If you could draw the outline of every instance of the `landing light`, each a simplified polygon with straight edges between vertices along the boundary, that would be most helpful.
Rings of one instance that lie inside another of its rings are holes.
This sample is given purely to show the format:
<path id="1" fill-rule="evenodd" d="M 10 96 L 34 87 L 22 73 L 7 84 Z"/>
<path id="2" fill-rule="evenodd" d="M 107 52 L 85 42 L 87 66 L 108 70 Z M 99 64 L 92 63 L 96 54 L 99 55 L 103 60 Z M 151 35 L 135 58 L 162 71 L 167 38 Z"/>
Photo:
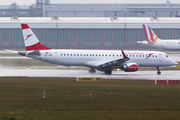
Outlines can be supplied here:
<path id="1" fill-rule="evenodd" d="M 120 69 L 117 69 L 117 71 L 120 71 Z"/>

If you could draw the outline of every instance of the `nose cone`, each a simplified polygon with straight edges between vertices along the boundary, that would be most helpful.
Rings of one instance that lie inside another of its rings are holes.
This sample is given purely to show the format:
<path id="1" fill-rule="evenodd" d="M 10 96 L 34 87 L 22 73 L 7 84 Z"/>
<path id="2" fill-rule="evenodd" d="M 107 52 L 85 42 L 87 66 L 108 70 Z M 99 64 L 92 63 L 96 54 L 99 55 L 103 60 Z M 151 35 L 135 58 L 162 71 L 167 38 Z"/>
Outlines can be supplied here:
<path id="1" fill-rule="evenodd" d="M 170 62 L 172 66 L 177 64 L 179 63 L 175 62 L 172 58 L 170 58 Z"/>

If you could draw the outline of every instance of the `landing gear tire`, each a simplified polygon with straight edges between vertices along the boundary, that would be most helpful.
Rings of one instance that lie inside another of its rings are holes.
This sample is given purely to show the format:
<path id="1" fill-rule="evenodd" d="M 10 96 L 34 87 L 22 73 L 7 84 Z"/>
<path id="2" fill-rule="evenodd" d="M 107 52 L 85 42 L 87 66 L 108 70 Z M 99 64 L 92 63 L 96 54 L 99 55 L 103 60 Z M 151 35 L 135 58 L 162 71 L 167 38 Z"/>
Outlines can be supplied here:
<path id="1" fill-rule="evenodd" d="M 97 72 L 93 69 L 91 69 L 90 68 L 89 73 L 94 74 Z"/>
<path id="2" fill-rule="evenodd" d="M 162 73 L 159 71 L 156 73 L 159 75 Z"/>
<path id="3" fill-rule="evenodd" d="M 103 72 L 107 75 L 111 75 L 112 73 L 112 71 L 110 70 L 106 70 Z"/>
<path id="4" fill-rule="evenodd" d="M 161 73 L 161 72 L 159 68 L 159 67 L 156 68 L 158 69 L 157 74 L 160 75 Z"/>

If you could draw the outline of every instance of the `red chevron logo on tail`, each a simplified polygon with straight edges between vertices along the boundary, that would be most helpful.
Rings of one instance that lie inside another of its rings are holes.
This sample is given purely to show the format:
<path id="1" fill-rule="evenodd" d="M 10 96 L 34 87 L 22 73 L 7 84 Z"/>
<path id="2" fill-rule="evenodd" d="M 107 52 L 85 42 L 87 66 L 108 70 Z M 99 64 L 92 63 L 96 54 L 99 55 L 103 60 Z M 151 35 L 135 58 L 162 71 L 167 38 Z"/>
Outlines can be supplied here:
<path id="1" fill-rule="evenodd" d="M 26 40 L 31 36 L 34 34 L 29 34 L 31 35 L 27 35 L 27 38 L 24 40 Z"/>

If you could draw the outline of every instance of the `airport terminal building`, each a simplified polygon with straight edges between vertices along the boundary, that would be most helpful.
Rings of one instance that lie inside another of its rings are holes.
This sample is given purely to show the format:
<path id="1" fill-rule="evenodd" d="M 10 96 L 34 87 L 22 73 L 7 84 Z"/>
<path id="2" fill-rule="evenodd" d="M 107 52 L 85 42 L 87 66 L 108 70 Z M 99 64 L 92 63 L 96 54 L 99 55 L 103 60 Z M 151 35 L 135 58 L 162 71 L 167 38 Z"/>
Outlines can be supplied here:
<path id="1" fill-rule="evenodd" d="M 1 6 L 0 14 L 4 17 L 0 17 L 0 49 L 24 49 L 21 27 L 21 23 L 28 23 L 41 42 L 48 47 L 53 48 L 76 49 L 148 49 L 147 46 L 137 44 L 137 41 L 145 40 L 145 37 L 143 29 L 142 24 L 148 24 L 152 28 L 159 38 L 166 39 L 180 39 L 180 4 L 172 4 L 169 0 L 165 3 L 161 4 L 121 4 L 120 5 L 121 1 L 114 0 L 95 0 L 85 2 L 80 0 L 68 0 L 72 2 L 72 3 L 66 1 L 50 0 L 36 0 L 36 17 L 17 17 L 18 15 L 20 16 L 22 10 L 22 6 L 18 7 L 16 5 L 16 11 L 13 10 L 14 8 L 12 3 L 10 11 L 8 6 Z M 9 11 L 13 17 L 9 17 L 5 16 Z M 26 5 L 23 11 L 29 11 Z M 19 10 L 18 14 L 14 14 Z M 75 1 L 81 1 L 78 3 Z M 154 48 L 148 48 L 149 50 Z"/>
<path id="2" fill-rule="evenodd" d="M 147 46 L 137 44 L 137 41 L 145 40 L 145 37 L 143 29 L 142 24 L 148 24 L 152 28 L 159 38 L 166 39 L 180 39 L 180 18 L 168 18 L 148 17 L 136 18 L 138 17 L 133 18 L 127 17 L 129 18 L 123 17 L 82 17 L 84 18 L 78 17 L 46 17 L 42 18 L 42 17 L 38 18 L 38 17 L 33 18 L 29 17 L 11 17 L 13 18 L 7 17 L 8 18 L 2 17 L 4 18 L 0 18 L 0 45 L 1 49 L 24 49 L 21 27 L 21 23 L 27 23 L 32 28 L 34 32 L 42 43 L 46 46 L 51 48 L 78 49 L 147 49 Z"/>

